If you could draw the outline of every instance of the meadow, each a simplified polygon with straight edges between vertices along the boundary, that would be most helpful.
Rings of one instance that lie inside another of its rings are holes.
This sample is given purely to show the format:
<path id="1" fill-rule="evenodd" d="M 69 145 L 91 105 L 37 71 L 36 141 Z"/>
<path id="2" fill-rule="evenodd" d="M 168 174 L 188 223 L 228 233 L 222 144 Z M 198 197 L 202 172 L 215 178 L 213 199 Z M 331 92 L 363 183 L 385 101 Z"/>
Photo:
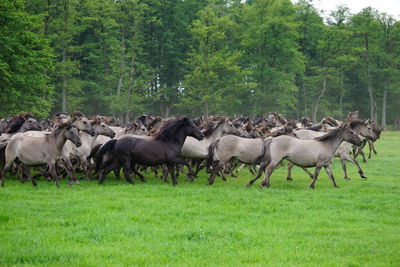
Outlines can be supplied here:
<path id="1" fill-rule="evenodd" d="M 376 144 L 378 154 L 366 163 L 360 162 L 369 179 L 364 180 L 359 177 L 355 167 L 349 163 L 348 168 L 351 181 L 344 180 L 339 160 L 334 161 L 334 174 L 340 189 L 333 188 L 323 170 L 314 190 L 308 188 L 310 180 L 300 168 L 293 168 L 293 182 L 286 181 L 286 168 L 282 167 L 272 174 L 270 189 L 261 189 L 258 181 L 251 189 L 244 186 L 252 176 L 247 170 L 240 173 L 238 178 L 230 178 L 226 183 L 218 178 L 213 186 L 206 186 L 206 174 L 202 173 L 195 183 L 190 183 L 181 175 L 178 186 L 164 183 L 150 174 L 146 175 L 147 183 L 137 182 L 132 186 L 122 180 L 118 182 L 110 175 L 102 187 L 95 181 L 84 181 L 78 186 L 68 187 L 64 178 L 59 189 L 52 183 L 41 180 L 35 189 L 30 183 L 20 184 L 15 177 L 7 177 L 5 187 L 0 189 L 0 266 L 121 266 L 132 265 L 211 266 L 260 265 L 280 266 L 400 266 L 400 169 L 399 164 L 400 132 L 384 132 Z"/>

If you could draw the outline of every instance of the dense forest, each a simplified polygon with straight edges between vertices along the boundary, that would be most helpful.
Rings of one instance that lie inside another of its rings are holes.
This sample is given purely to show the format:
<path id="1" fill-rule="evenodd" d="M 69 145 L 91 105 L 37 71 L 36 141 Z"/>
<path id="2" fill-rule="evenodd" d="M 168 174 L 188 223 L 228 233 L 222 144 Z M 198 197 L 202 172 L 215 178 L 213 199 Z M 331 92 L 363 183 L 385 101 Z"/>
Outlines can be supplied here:
<path id="1" fill-rule="evenodd" d="M 221 113 L 232 115 L 257 115 L 276 111 L 294 119 L 309 117 L 315 121 L 326 115 L 342 118 L 350 111 L 358 110 L 362 117 L 372 117 L 385 127 L 400 118 L 400 22 L 391 16 L 368 7 L 356 14 L 351 14 L 345 5 L 325 16 L 314 7 L 311 0 L 301 0 L 293 3 L 289 0 L 32 0 L 1 0 L 0 8 L 0 118 L 23 111 L 30 111 L 40 118 L 46 117 L 58 111 L 69 111 L 79 110 L 87 114 L 115 115 L 124 120 L 129 120 L 141 113 L 149 112 L 167 117 L 178 114 L 193 116 Z"/>

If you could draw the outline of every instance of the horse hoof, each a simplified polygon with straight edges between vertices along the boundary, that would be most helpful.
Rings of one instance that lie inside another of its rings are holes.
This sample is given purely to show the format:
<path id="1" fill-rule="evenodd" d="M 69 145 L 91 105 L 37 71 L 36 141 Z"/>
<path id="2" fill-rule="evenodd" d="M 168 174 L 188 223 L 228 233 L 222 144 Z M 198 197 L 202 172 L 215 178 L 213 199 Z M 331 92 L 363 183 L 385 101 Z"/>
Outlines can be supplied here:
<path id="1" fill-rule="evenodd" d="M 261 187 L 264 188 L 268 188 L 271 186 L 269 184 L 261 183 Z"/>
<path id="2" fill-rule="evenodd" d="M 315 186 L 314 185 L 310 185 L 309 188 L 311 189 L 315 189 Z"/>
<path id="3" fill-rule="evenodd" d="M 80 185 L 80 184 L 79 180 L 76 180 L 75 183 L 76 185 Z"/>
<path id="4" fill-rule="evenodd" d="M 290 177 L 287 177 L 287 181 L 292 181 L 294 180 Z"/>
<path id="5" fill-rule="evenodd" d="M 339 190 L 340 187 L 336 185 L 335 184 L 334 188 L 338 188 Z"/>
<path id="6" fill-rule="evenodd" d="M 249 187 L 248 188 L 252 186 L 250 183 L 245 185 L 247 186 L 245 187 Z"/>
<path id="7" fill-rule="evenodd" d="M 350 181 L 351 179 L 347 177 L 344 177 L 344 179 Z"/>
<path id="8" fill-rule="evenodd" d="M 367 177 L 364 173 L 360 173 L 360 177 L 364 179 L 368 178 Z"/>

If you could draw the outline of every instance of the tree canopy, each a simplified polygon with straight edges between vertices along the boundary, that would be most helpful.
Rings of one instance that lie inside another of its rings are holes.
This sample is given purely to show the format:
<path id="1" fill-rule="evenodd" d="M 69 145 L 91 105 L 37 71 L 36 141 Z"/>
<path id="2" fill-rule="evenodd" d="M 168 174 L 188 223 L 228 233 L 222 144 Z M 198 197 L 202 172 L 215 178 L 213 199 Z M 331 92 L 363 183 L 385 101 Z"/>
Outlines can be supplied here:
<path id="1" fill-rule="evenodd" d="M 18 112 L 30 111 L 42 119 L 54 112 L 79 110 L 84 113 L 114 115 L 127 121 L 145 111 L 166 116 L 181 114 L 193 116 L 221 113 L 229 115 L 254 115 L 277 111 L 295 119 L 306 117 L 316 120 L 326 115 L 345 117 L 348 111 L 358 110 L 363 117 L 371 117 L 384 126 L 400 119 L 400 82 L 399 78 L 400 48 L 400 23 L 394 17 L 368 7 L 356 14 L 351 14 L 346 6 L 339 6 L 326 18 L 314 7 L 311 0 L 300 0 L 294 4 L 289 0 L 254 0 L 250 1 L 228 0 L 122 0 L 118 1 L 108 0 L 5 0 L 0 2 L 0 115 L 4 117 Z"/>

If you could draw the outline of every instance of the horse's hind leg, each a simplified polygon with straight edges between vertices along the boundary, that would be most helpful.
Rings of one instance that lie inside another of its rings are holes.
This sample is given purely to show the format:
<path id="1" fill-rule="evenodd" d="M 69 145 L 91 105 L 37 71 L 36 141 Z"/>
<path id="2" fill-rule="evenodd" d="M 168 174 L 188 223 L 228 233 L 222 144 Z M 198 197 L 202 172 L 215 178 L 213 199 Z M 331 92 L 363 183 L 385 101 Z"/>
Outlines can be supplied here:
<path id="1" fill-rule="evenodd" d="M 260 178 L 264 171 L 267 166 L 267 164 L 263 163 L 261 163 L 256 177 L 254 179 L 250 180 L 248 184 L 247 185 L 248 187 L 252 185 L 254 182 Z"/>
<path id="2" fill-rule="evenodd" d="M 112 171 L 113 170 L 118 169 L 118 171 L 121 166 L 120 164 L 116 162 L 112 162 L 112 163 L 104 167 L 102 174 L 99 180 L 99 184 L 103 184 L 106 177 L 108 173 Z"/>
<path id="3" fill-rule="evenodd" d="M 33 176 L 31 176 L 30 169 L 30 167 L 25 167 L 25 174 L 26 174 L 28 178 L 31 182 L 33 186 L 37 186 L 37 184 Z"/>
<path id="4" fill-rule="evenodd" d="M 346 162 L 346 159 L 341 157 L 341 159 L 340 157 L 342 167 L 344 174 L 344 179 L 349 180 L 351 179 L 348 177 Z"/>
<path id="5" fill-rule="evenodd" d="M 168 164 L 167 166 L 170 173 L 172 179 L 173 185 L 177 185 L 178 184 L 175 173 L 175 165 L 173 164 Z"/>
<path id="6" fill-rule="evenodd" d="M 142 182 L 146 182 L 145 178 L 144 177 L 138 170 L 139 169 L 135 167 L 137 166 L 133 166 L 132 168 L 132 172 L 133 171 L 135 175 L 139 176 L 139 177 Z"/>
<path id="7" fill-rule="evenodd" d="M 336 183 L 335 181 L 331 167 L 331 164 L 330 164 L 326 166 L 324 166 L 324 167 L 332 183 L 335 188 L 339 188 Z"/>
<path id="8" fill-rule="evenodd" d="M 266 167 L 265 172 L 265 176 L 262 182 L 261 181 L 261 186 L 264 187 L 270 187 L 270 176 L 272 173 L 278 166 L 282 161 L 281 159 L 279 162 L 272 162 Z"/>
<path id="9" fill-rule="evenodd" d="M 128 183 L 133 184 L 133 182 L 130 177 L 130 172 L 131 168 L 130 159 L 129 160 L 125 160 L 125 162 L 123 164 L 123 171 L 125 178 Z"/>
<path id="10" fill-rule="evenodd" d="M 289 181 L 293 181 L 292 177 L 291 176 L 291 172 L 294 165 L 293 163 L 289 162 L 288 165 L 287 180 Z"/>
<path id="11" fill-rule="evenodd" d="M 317 180 L 320 170 L 323 167 L 321 166 L 316 166 L 315 171 L 313 177 L 313 179 L 309 187 L 312 189 L 315 189 L 315 184 Z"/>

